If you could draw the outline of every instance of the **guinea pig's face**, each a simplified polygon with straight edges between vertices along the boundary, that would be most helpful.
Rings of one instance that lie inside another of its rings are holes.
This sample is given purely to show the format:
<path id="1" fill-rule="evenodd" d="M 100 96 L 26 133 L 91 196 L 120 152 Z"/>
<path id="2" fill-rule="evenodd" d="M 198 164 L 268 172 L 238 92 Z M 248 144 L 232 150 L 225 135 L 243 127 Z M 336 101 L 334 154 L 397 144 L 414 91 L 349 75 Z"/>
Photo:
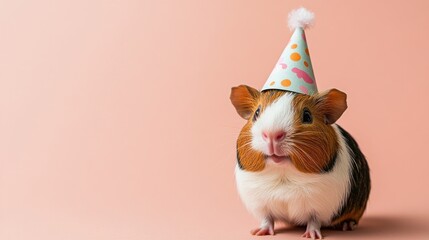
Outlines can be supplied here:
<path id="1" fill-rule="evenodd" d="M 300 171 L 308 173 L 316 173 L 328 170 L 337 151 L 338 145 L 337 137 L 331 125 L 340 117 L 347 107 L 345 94 L 339 90 L 333 89 L 323 93 L 314 95 L 306 95 L 277 90 L 271 90 L 260 92 L 248 86 L 242 85 L 232 88 L 231 100 L 239 115 L 247 120 L 239 135 L 237 142 L 237 155 L 240 167 L 248 171 L 262 171 L 267 163 L 274 164 L 281 166 L 288 162 L 292 162 L 295 167 Z"/>

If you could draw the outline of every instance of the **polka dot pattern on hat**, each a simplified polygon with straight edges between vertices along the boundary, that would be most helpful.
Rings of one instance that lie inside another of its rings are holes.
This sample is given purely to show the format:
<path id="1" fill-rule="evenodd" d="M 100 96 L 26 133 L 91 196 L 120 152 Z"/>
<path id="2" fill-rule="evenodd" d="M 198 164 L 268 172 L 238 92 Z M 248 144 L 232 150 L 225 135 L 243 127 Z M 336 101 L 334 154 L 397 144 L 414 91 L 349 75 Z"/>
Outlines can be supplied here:
<path id="1" fill-rule="evenodd" d="M 300 28 L 296 28 L 294 34 L 293 34 L 289 43 L 284 50 L 262 90 L 274 89 L 283 90 L 305 94 L 312 94 L 317 93 L 317 88 L 315 80 L 310 57 L 304 31 Z"/>

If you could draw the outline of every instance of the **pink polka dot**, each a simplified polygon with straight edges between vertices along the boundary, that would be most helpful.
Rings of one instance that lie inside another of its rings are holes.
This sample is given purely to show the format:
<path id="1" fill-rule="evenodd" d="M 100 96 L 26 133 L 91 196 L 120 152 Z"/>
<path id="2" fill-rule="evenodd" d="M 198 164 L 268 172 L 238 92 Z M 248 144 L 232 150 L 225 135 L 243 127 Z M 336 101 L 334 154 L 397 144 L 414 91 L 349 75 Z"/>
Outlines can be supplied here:
<path id="1" fill-rule="evenodd" d="M 313 84 L 314 82 L 314 80 L 304 71 L 298 68 L 294 67 L 291 71 L 295 73 L 297 77 L 302 79 L 306 82 L 310 84 Z"/>
<path id="2" fill-rule="evenodd" d="M 301 93 L 308 94 L 308 89 L 304 86 L 302 85 L 298 88 L 303 92 Z"/>
<path id="3" fill-rule="evenodd" d="M 287 68 L 287 64 L 285 63 L 279 63 L 279 65 L 280 65 L 282 69 L 286 69 Z"/>

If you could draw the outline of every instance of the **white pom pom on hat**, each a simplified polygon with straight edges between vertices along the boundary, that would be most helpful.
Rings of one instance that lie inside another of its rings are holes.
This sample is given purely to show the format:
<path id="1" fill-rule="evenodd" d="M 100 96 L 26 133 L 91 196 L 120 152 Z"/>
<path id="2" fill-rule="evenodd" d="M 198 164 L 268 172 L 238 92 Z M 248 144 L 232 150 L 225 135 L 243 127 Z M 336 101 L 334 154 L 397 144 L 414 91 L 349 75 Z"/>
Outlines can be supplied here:
<path id="1" fill-rule="evenodd" d="M 288 23 L 289 27 L 292 31 L 299 27 L 305 29 L 309 28 L 310 27 L 314 24 L 314 13 L 302 7 L 291 11 L 288 16 Z"/>
<path id="2" fill-rule="evenodd" d="M 262 91 L 273 89 L 278 90 L 283 90 L 298 93 L 311 95 L 318 92 L 311 61 L 308 48 L 304 29 L 309 28 L 314 23 L 314 14 L 303 7 L 290 12 L 289 17 L 289 27 L 294 31 L 288 44 L 282 53 L 278 61 L 263 87 Z"/>

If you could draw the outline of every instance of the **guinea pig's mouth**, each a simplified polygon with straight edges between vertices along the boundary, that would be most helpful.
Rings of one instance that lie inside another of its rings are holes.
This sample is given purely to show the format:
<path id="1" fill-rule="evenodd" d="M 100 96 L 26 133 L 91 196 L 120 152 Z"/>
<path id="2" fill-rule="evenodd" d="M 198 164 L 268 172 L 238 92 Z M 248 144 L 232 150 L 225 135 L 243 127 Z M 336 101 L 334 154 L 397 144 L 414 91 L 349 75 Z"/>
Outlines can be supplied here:
<path id="1" fill-rule="evenodd" d="M 290 160 L 290 157 L 288 155 L 280 156 L 274 154 L 272 155 L 265 155 L 266 160 L 267 159 L 271 159 L 273 162 L 278 163 L 286 162 L 286 161 Z"/>

